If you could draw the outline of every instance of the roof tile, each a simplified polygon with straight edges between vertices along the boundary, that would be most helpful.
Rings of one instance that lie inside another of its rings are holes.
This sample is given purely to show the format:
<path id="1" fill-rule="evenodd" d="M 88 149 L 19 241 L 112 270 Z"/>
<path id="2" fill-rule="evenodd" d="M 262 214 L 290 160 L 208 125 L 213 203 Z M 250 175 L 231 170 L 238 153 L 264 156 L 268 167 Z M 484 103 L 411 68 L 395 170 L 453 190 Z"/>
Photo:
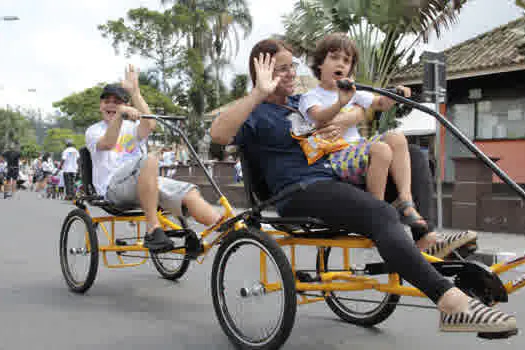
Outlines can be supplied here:
<path id="1" fill-rule="evenodd" d="M 447 76 L 457 73 L 474 72 L 481 69 L 498 68 L 504 68 L 511 66 L 525 63 L 525 16 L 520 18 L 452 47 L 444 51 L 447 64 Z M 391 79 L 398 82 L 406 80 L 421 79 L 423 71 L 423 64 L 421 61 L 411 65 L 401 67 L 396 75 Z"/>

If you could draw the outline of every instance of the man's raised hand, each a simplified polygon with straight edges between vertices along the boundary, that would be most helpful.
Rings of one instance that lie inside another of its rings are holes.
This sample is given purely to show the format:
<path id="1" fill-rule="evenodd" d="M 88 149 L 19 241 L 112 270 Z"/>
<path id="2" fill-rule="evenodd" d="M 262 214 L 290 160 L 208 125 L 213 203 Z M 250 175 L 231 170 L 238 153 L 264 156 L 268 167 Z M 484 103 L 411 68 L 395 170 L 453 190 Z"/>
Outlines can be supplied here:
<path id="1" fill-rule="evenodd" d="M 139 91 L 139 84 L 138 80 L 139 74 L 139 69 L 134 67 L 131 63 L 125 69 L 125 78 L 121 83 L 122 87 L 132 96 Z"/>

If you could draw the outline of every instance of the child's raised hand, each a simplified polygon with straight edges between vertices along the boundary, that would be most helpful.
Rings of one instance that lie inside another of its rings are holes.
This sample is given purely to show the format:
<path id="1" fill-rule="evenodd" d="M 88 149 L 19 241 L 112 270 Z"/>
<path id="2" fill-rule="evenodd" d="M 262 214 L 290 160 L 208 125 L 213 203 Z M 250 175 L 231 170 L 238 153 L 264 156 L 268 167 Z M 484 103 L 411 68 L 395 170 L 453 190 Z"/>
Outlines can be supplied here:
<path id="1" fill-rule="evenodd" d="M 274 92 L 280 80 L 279 75 L 273 80 L 273 74 L 275 66 L 275 58 L 272 58 L 270 54 L 268 53 L 265 54 L 261 53 L 258 58 L 254 57 L 254 64 L 256 75 L 256 79 L 255 90 L 257 91 L 265 98 Z"/>

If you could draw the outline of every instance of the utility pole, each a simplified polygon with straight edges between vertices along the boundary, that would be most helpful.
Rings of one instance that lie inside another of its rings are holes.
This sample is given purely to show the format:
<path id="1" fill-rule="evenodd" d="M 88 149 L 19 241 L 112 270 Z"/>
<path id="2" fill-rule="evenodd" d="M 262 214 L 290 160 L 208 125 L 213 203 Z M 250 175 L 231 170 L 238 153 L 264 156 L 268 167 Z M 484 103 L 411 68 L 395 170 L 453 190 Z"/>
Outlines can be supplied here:
<path id="1" fill-rule="evenodd" d="M 445 57 L 443 52 L 437 53 L 428 51 L 423 53 L 422 59 L 424 63 L 423 86 L 423 92 L 427 102 L 435 102 L 436 113 L 440 113 L 440 104 L 445 103 L 446 99 L 446 66 Z M 441 159 L 441 124 L 436 122 L 436 132 L 434 148 L 435 166 L 435 173 L 437 205 L 437 225 L 438 229 L 443 229 L 443 207 L 442 181 L 441 176 L 442 172 Z"/>

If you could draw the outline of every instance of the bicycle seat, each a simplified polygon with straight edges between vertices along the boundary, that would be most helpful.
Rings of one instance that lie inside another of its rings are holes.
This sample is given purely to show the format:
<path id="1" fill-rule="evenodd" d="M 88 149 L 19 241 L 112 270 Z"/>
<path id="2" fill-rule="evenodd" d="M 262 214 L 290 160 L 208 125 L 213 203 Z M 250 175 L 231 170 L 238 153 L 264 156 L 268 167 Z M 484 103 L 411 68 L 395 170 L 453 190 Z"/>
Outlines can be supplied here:
<path id="1" fill-rule="evenodd" d="M 79 206 L 86 202 L 92 206 L 101 208 L 109 214 L 115 216 L 139 216 L 144 215 L 143 210 L 136 206 L 117 206 L 112 203 L 101 196 L 97 194 L 92 182 L 92 161 L 89 150 L 85 146 L 79 149 L 80 159 L 80 169 L 81 179 L 84 186 L 85 194 L 76 200 Z"/>

